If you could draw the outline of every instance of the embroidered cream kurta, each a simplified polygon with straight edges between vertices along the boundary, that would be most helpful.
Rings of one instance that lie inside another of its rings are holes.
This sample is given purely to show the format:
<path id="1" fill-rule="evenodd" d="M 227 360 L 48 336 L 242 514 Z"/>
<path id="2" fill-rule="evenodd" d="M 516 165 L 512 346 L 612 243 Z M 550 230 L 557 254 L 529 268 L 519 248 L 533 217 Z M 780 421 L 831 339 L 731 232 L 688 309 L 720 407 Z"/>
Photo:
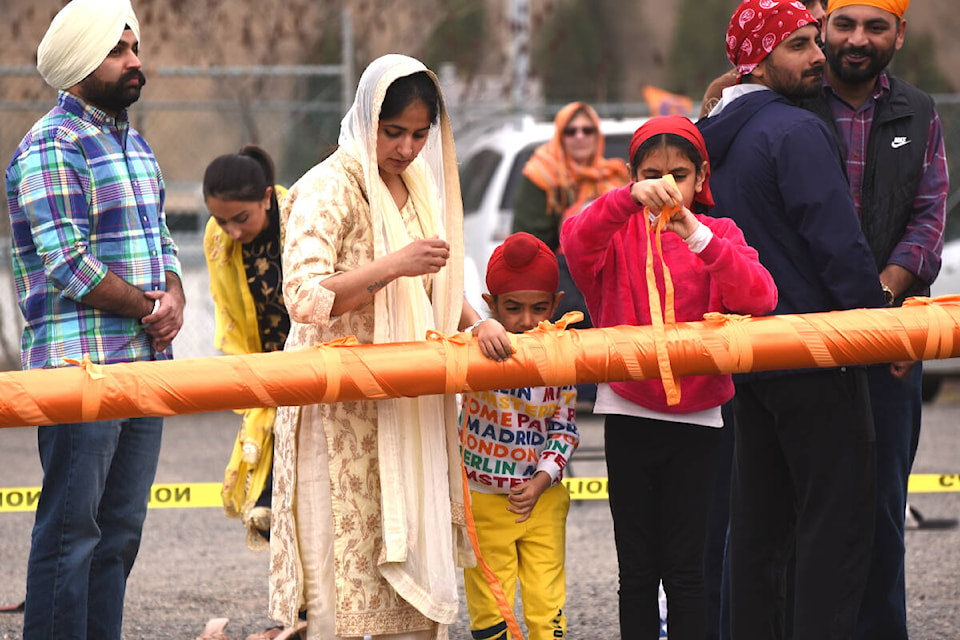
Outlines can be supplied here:
<path id="1" fill-rule="evenodd" d="M 438 637 L 446 637 L 445 626 L 454 622 L 457 608 L 456 566 L 473 562 L 464 524 L 454 397 L 424 397 L 279 408 L 276 426 L 271 573 L 271 616 L 291 625 L 306 600 L 299 546 L 311 543 L 297 538 L 314 530 L 334 528 L 335 628 L 337 636 L 375 635 L 436 628 Z M 283 257 L 285 300 L 292 322 L 286 349 L 304 348 L 350 335 L 365 343 L 424 339 L 426 329 L 455 333 L 463 300 L 461 211 L 449 123 L 443 110 L 432 154 L 443 159 L 447 182 L 431 176 L 430 156 L 403 174 L 411 196 L 399 212 L 376 171 L 376 118 L 364 123 L 364 114 L 376 113 L 391 78 L 426 69 L 405 56 L 387 56 L 374 62 L 364 75 L 354 108 L 344 120 L 339 150 L 291 186 L 281 214 L 286 233 Z M 400 278 L 385 286 L 370 303 L 331 318 L 334 294 L 322 286 L 325 279 L 369 262 L 414 240 L 436 234 L 451 244 L 449 265 L 432 277 Z M 298 433 L 305 428 L 324 435 L 327 447 L 332 521 L 297 522 Z M 373 85 L 367 75 L 380 62 L 382 77 Z M 432 152 L 429 142 L 421 156 Z"/>

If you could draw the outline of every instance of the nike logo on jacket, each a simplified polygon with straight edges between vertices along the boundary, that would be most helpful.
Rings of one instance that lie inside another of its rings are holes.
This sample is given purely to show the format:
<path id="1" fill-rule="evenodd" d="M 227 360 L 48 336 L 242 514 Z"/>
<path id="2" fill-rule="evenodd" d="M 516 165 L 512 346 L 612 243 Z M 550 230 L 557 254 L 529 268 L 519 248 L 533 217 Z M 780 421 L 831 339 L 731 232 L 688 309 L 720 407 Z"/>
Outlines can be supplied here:
<path id="1" fill-rule="evenodd" d="M 891 148 L 896 149 L 903 147 L 911 142 L 907 137 L 903 136 L 895 136 L 891 143 Z"/>

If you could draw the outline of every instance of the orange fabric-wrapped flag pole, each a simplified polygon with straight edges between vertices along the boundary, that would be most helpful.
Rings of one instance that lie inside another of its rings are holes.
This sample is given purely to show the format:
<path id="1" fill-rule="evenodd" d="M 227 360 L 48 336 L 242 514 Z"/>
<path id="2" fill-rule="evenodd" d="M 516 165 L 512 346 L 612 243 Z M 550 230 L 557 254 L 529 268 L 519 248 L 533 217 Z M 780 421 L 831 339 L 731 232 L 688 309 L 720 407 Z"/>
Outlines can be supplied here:
<path id="1" fill-rule="evenodd" d="M 99 366 L 87 362 L 80 366 L 1 373 L 0 378 L 0 423 L 1 427 L 63 423 L 150 415 L 161 416 L 242 408 L 305 404 L 518 387 L 661 377 L 655 335 L 650 326 L 565 330 L 563 321 L 554 326 L 548 323 L 526 334 L 511 335 L 517 354 L 503 363 L 486 359 L 470 335 L 431 336 L 424 342 L 366 345 L 344 340 L 300 351 Z M 960 356 L 960 295 L 935 299 L 909 299 L 903 307 L 755 318 L 712 314 L 702 321 L 666 325 L 666 350 L 674 376 L 863 364 L 905 360 L 922 360 Z"/>

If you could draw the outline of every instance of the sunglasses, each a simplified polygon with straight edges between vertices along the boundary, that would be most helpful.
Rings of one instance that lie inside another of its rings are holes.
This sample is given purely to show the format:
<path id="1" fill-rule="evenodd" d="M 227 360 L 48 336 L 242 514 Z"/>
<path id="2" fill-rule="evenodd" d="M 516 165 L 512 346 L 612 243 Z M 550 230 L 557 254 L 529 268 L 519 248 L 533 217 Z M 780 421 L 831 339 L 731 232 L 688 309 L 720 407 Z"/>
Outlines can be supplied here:
<path id="1" fill-rule="evenodd" d="M 591 136 L 597 134 L 597 128 L 592 126 L 578 127 L 573 126 L 564 128 L 563 135 L 567 137 L 572 137 L 576 136 L 578 132 L 584 136 Z"/>

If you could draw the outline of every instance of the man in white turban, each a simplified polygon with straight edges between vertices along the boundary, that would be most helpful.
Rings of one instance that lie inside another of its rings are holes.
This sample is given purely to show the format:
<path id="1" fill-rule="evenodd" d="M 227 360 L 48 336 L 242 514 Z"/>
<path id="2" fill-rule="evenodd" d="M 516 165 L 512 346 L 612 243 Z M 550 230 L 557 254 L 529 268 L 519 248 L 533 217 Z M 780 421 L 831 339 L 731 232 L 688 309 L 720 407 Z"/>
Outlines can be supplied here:
<path id="1" fill-rule="evenodd" d="M 128 0 L 71 0 L 53 20 L 38 49 L 38 71 L 58 93 L 57 104 L 33 126 L 20 143 L 6 170 L 7 196 L 11 218 L 13 266 L 24 326 L 20 352 L 24 369 L 83 365 L 94 376 L 99 365 L 171 358 L 170 344 L 181 328 L 184 302 L 177 249 L 169 233 L 162 207 L 165 193 L 160 170 L 149 146 L 130 125 L 126 108 L 138 99 L 145 80 L 139 58 L 139 25 Z M 28 561 L 23 640 L 120 640 L 126 581 L 138 552 L 149 495 L 159 456 L 163 419 L 151 417 L 38 427 L 38 446 L 44 473 Z"/>
<path id="2" fill-rule="evenodd" d="M 98 68 L 121 38 L 123 31 L 129 27 L 135 40 L 140 40 L 139 23 L 128 0 L 72 0 L 55 16 L 38 48 L 38 70 L 46 82 L 55 89 L 66 90 L 80 82 Z"/>

